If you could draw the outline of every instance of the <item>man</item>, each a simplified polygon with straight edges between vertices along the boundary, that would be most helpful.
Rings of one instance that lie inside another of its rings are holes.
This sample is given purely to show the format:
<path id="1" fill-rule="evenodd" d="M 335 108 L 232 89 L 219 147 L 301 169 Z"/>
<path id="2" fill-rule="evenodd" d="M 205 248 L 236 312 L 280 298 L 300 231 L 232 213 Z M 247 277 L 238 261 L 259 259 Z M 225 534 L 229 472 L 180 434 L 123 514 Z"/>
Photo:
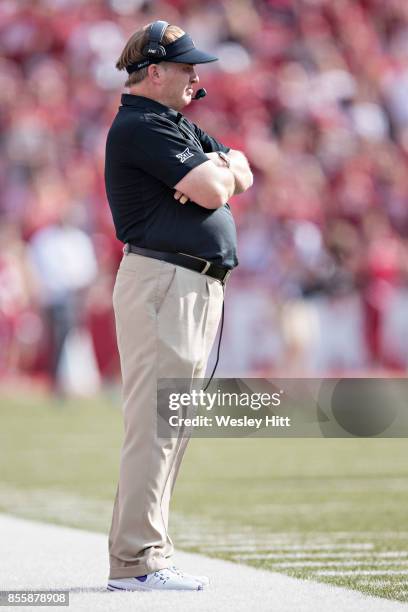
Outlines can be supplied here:
<path id="1" fill-rule="evenodd" d="M 127 69 L 129 93 L 122 95 L 122 104 L 108 134 L 105 173 L 107 194 L 118 238 L 125 243 L 124 256 L 118 272 L 113 298 L 123 383 L 125 433 L 121 456 L 119 480 L 109 538 L 110 570 L 108 589 L 143 590 L 179 589 L 200 590 L 209 582 L 206 577 L 187 575 L 172 564 L 173 545 L 167 531 L 170 499 L 188 438 L 164 440 L 157 436 L 157 387 L 159 378 L 181 378 L 191 380 L 204 377 L 209 354 L 216 335 L 222 309 L 224 284 L 229 271 L 237 265 L 235 225 L 227 201 L 232 195 L 245 191 L 252 183 L 252 175 L 244 155 L 221 144 L 183 116 L 181 110 L 192 101 L 194 87 L 199 81 L 194 65 L 214 61 L 218 58 L 196 49 L 191 38 L 178 27 L 159 21 L 145 27 L 130 38 L 117 62 L 117 69 Z"/>

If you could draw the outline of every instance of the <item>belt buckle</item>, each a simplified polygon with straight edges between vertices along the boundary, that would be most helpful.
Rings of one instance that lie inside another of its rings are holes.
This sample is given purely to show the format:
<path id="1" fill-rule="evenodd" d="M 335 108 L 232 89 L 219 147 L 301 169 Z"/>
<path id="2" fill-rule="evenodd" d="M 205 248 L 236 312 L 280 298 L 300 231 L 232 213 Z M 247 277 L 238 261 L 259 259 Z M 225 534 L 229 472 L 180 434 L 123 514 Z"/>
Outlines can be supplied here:
<path id="1" fill-rule="evenodd" d="M 227 281 L 232 271 L 231 269 L 228 269 L 224 277 L 221 282 L 224 286 Z"/>
<path id="2" fill-rule="evenodd" d="M 189 254 L 181 252 L 178 252 L 179 254 L 184 255 L 191 258 L 204 262 L 204 267 L 200 274 L 206 274 L 211 265 L 211 262 L 208 261 L 203 258 L 199 257 Z"/>
<path id="3" fill-rule="evenodd" d="M 203 260 L 205 261 L 205 265 L 203 269 L 200 273 L 201 274 L 205 275 L 210 267 L 211 266 L 211 262 L 210 262 Z"/>

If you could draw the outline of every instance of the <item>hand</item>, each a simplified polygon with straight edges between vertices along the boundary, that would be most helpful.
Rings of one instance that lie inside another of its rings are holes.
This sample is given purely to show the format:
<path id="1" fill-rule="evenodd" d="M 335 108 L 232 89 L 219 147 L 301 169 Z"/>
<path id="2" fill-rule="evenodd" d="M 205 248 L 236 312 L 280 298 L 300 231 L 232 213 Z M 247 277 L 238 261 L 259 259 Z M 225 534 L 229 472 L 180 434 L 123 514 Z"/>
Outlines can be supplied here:
<path id="1" fill-rule="evenodd" d="M 185 195 L 183 194 L 179 191 L 175 191 L 174 196 L 175 199 L 180 200 L 178 201 L 182 204 L 184 204 L 190 199 Z"/>

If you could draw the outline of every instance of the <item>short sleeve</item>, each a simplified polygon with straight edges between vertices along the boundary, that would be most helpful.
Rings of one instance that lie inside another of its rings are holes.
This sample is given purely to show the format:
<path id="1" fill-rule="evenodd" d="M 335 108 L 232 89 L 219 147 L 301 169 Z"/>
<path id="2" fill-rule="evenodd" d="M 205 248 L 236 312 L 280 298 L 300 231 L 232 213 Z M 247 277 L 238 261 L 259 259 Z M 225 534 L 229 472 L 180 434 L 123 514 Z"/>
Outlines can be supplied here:
<path id="1" fill-rule="evenodd" d="M 202 146 L 205 153 L 220 151 L 227 153 L 230 151 L 230 147 L 223 144 L 199 128 L 199 127 L 193 123 L 195 132 Z"/>
<path id="2" fill-rule="evenodd" d="M 157 115 L 147 117 L 139 123 L 132 134 L 131 143 L 132 149 L 130 157 L 132 163 L 146 172 L 160 180 L 172 189 L 186 174 L 199 165 L 209 160 L 200 148 L 185 139 L 174 123 L 174 128 L 172 122 Z"/>

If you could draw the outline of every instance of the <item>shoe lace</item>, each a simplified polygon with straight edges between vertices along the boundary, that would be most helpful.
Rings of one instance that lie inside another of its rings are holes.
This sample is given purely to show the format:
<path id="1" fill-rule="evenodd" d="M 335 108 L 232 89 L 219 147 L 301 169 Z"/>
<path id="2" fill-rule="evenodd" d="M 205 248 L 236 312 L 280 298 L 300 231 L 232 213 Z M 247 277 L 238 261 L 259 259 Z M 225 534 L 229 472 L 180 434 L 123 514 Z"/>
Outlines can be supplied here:
<path id="1" fill-rule="evenodd" d="M 163 583 L 164 584 L 168 581 L 169 577 L 169 576 L 165 574 L 162 570 L 157 570 L 159 571 L 154 572 L 154 576 L 160 579 Z"/>

